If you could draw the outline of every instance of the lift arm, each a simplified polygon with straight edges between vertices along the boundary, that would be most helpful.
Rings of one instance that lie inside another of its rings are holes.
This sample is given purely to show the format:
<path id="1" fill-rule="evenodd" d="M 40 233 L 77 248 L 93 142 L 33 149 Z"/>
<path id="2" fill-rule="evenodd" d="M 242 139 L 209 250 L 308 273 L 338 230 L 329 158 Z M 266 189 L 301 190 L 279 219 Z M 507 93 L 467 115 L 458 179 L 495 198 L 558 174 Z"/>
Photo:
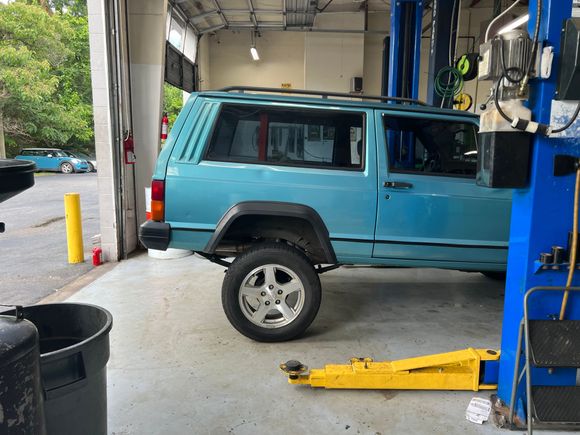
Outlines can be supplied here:
<path id="1" fill-rule="evenodd" d="M 374 362 L 372 358 L 352 358 L 349 364 L 341 365 L 327 365 L 322 369 L 313 369 L 308 372 L 307 367 L 297 361 L 289 361 L 279 367 L 288 375 L 290 384 L 303 384 L 326 389 L 398 389 L 421 390 L 469 390 L 473 391 L 498 389 L 496 383 L 486 383 L 496 381 L 493 376 L 484 376 L 486 365 L 490 365 L 490 371 L 497 373 L 497 366 L 500 352 L 494 350 L 469 348 L 464 350 L 392 361 Z"/>

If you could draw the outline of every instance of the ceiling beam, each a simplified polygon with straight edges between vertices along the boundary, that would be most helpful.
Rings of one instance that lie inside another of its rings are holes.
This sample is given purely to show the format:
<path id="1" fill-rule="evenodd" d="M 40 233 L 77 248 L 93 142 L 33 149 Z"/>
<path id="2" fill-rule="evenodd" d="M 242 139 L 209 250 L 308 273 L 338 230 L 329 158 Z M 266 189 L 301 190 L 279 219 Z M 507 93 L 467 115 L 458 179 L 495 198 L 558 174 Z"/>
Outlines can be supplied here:
<path id="1" fill-rule="evenodd" d="M 213 0 L 213 3 L 216 10 L 221 20 L 225 27 L 226 27 L 229 25 L 227 20 L 217 0 Z"/>
<path id="2" fill-rule="evenodd" d="M 217 10 L 212 10 L 210 11 L 204 12 L 197 15 L 195 15 L 190 18 L 190 22 L 195 21 L 199 21 L 204 19 L 208 17 L 219 13 L 219 11 Z"/>
<path id="3" fill-rule="evenodd" d="M 201 35 L 217 31 L 226 27 L 224 24 L 220 24 L 220 25 L 210 27 L 205 29 L 201 29 L 199 33 Z"/>
<path id="4" fill-rule="evenodd" d="M 248 6 L 250 13 L 250 17 L 253 24 L 256 30 L 257 30 L 258 25 L 254 9 L 252 0 L 247 0 Z"/>

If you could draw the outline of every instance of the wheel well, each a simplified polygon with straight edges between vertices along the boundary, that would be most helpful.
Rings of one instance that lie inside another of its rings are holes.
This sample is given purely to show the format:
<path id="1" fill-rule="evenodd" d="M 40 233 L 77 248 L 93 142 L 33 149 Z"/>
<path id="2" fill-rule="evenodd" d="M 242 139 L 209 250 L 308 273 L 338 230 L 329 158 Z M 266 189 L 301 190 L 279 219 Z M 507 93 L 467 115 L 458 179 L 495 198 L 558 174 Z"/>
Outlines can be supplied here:
<path id="1" fill-rule="evenodd" d="M 303 218 L 286 216 L 256 215 L 249 214 L 238 217 L 231 224 L 215 249 L 216 255 L 236 255 L 244 251 L 254 243 L 264 241 L 282 241 L 297 247 L 307 255 L 314 264 L 329 263 L 324 247 L 311 222 Z"/>

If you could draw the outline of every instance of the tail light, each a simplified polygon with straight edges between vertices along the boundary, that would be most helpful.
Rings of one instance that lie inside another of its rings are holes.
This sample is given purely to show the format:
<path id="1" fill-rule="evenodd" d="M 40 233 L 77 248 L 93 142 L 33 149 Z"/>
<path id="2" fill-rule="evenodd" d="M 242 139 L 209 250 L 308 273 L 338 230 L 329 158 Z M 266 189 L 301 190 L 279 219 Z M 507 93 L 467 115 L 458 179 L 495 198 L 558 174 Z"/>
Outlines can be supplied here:
<path id="1" fill-rule="evenodd" d="M 151 186 L 151 219 L 155 221 L 164 221 L 164 206 L 165 186 L 165 182 L 162 180 L 153 180 Z"/>

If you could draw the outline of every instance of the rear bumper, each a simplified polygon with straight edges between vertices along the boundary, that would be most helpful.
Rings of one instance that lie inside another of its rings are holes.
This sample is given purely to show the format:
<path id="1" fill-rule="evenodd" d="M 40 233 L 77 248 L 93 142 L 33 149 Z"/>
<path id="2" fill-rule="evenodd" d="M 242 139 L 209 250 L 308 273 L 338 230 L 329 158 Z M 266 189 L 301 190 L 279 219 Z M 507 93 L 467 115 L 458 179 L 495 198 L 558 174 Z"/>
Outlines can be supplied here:
<path id="1" fill-rule="evenodd" d="M 171 228 L 168 223 L 154 221 L 148 220 L 139 227 L 139 241 L 148 249 L 162 250 L 163 251 L 167 250 L 169 244 Z"/>

